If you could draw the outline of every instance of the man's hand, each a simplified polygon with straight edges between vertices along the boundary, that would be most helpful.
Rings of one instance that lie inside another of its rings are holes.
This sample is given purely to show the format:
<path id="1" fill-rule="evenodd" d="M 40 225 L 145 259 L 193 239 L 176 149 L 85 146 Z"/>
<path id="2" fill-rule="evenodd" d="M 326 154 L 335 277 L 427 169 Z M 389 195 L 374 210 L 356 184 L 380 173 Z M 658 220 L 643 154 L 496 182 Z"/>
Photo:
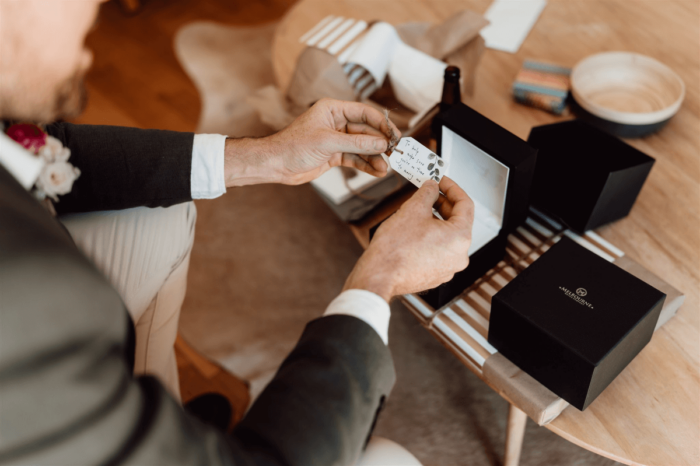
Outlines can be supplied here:
<path id="1" fill-rule="evenodd" d="M 433 288 L 451 279 L 455 273 L 467 267 L 469 261 L 468 256 L 474 212 L 473 202 L 455 182 L 445 176 L 439 186 L 445 196 L 439 194 L 438 184 L 432 180 L 428 181 L 391 217 L 380 226 L 368 248 L 358 262 L 346 282 L 344 289 L 364 289 L 376 293 L 387 301 L 397 295 L 422 291 Z M 431 212 L 434 205 L 444 220 L 436 219 Z"/>
<path id="2" fill-rule="evenodd" d="M 375 176 L 385 176 L 388 166 L 379 154 L 387 150 L 391 132 L 383 114 L 374 108 L 361 103 L 322 99 L 280 132 L 268 137 L 259 139 L 227 139 L 225 158 L 225 174 L 227 187 L 251 184 L 275 182 L 293 185 L 300 184 L 313 180 L 331 168 L 337 166 L 353 167 Z M 394 133 L 400 138 L 399 130 L 391 123 Z"/>

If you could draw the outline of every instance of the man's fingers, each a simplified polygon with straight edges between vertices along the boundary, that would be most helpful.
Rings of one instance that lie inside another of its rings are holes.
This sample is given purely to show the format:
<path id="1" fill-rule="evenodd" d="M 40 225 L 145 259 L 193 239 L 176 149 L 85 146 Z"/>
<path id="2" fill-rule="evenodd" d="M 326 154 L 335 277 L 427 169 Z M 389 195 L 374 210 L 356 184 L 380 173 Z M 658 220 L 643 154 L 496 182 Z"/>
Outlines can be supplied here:
<path id="1" fill-rule="evenodd" d="M 438 200 L 436 202 L 433 207 L 436 209 L 442 218 L 445 219 L 449 218 L 452 214 L 452 205 L 449 201 L 443 194 L 439 194 Z"/>
<path id="2" fill-rule="evenodd" d="M 381 155 L 371 155 L 369 156 L 359 156 L 369 162 L 372 167 L 382 173 L 382 177 L 388 170 L 389 166 Z"/>
<path id="3" fill-rule="evenodd" d="M 363 134 L 381 137 L 386 139 L 386 136 L 379 130 L 369 125 L 361 123 L 348 123 L 346 126 L 348 134 Z"/>
<path id="4" fill-rule="evenodd" d="M 366 124 L 382 132 L 387 138 L 391 138 L 391 129 L 399 138 L 401 134 L 391 120 L 388 126 L 384 114 L 375 108 L 371 106 L 357 102 L 334 101 L 335 107 L 341 112 L 343 119 L 350 123 L 361 123 Z M 334 115 L 337 121 L 339 115 Z"/>
<path id="5" fill-rule="evenodd" d="M 444 176 L 440 183 L 440 190 L 445 194 L 445 200 L 440 203 L 446 211 L 447 209 L 445 206 L 449 205 L 449 213 L 446 215 L 440 212 L 444 219 L 449 221 L 449 218 L 464 218 L 471 224 L 473 220 L 474 210 L 473 201 L 459 185 L 448 177 Z"/>
<path id="6" fill-rule="evenodd" d="M 371 155 L 383 153 L 388 149 L 388 142 L 386 138 L 382 136 L 375 136 L 364 134 L 349 134 L 337 132 L 331 140 L 332 147 L 330 147 L 331 152 L 344 152 L 356 154 Z"/>
<path id="7" fill-rule="evenodd" d="M 386 175 L 387 170 L 386 168 L 386 164 L 381 157 L 376 157 L 380 160 L 378 163 L 375 157 L 370 158 L 368 161 L 356 154 L 347 153 L 343 153 L 341 157 L 341 164 L 342 166 L 355 168 L 371 175 L 380 177 Z"/>

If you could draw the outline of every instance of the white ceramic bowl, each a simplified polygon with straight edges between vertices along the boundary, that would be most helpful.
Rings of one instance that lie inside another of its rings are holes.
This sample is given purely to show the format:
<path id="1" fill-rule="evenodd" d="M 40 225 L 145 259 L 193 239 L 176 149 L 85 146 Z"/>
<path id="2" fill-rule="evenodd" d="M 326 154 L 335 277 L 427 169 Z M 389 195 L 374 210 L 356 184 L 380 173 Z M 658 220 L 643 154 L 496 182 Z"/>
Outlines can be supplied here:
<path id="1" fill-rule="evenodd" d="M 581 108 L 595 117 L 613 123 L 612 128 L 631 126 L 631 131 L 646 133 L 655 131 L 669 120 L 679 109 L 685 96 L 685 84 L 677 74 L 667 66 L 652 58 L 631 52 L 606 52 L 589 56 L 576 64 L 571 73 L 571 90 L 573 98 Z"/>

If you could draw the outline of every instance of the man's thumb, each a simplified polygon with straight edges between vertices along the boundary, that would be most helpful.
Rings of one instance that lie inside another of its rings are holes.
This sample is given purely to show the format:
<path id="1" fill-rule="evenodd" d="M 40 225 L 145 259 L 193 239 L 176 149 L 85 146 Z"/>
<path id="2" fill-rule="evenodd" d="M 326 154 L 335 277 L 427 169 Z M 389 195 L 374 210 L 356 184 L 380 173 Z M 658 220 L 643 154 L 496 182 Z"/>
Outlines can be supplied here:
<path id="1" fill-rule="evenodd" d="M 429 179 L 423 183 L 416 193 L 412 196 L 411 201 L 413 203 L 422 211 L 424 210 L 429 213 L 432 212 L 432 207 L 438 199 L 439 195 L 439 187 L 438 183 L 431 179 Z"/>

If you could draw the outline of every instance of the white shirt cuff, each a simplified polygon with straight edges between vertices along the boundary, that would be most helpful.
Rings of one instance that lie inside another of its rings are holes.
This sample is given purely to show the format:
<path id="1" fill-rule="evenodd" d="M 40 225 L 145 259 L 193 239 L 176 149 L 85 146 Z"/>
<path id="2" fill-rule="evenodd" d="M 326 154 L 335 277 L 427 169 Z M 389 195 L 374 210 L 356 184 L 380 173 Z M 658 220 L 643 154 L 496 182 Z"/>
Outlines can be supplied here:
<path id="1" fill-rule="evenodd" d="M 384 343 L 388 345 L 388 331 L 390 316 L 390 309 L 388 303 L 382 298 L 376 294 L 369 291 L 356 289 L 351 289 L 343 292 L 331 302 L 323 316 L 336 315 L 345 315 L 352 316 L 364 321 L 376 331 Z"/>
<path id="2" fill-rule="evenodd" d="M 220 196 L 226 192 L 224 172 L 224 157 L 226 136 L 217 134 L 196 134 L 194 138 L 191 169 L 191 195 L 193 199 L 212 199 Z"/>

